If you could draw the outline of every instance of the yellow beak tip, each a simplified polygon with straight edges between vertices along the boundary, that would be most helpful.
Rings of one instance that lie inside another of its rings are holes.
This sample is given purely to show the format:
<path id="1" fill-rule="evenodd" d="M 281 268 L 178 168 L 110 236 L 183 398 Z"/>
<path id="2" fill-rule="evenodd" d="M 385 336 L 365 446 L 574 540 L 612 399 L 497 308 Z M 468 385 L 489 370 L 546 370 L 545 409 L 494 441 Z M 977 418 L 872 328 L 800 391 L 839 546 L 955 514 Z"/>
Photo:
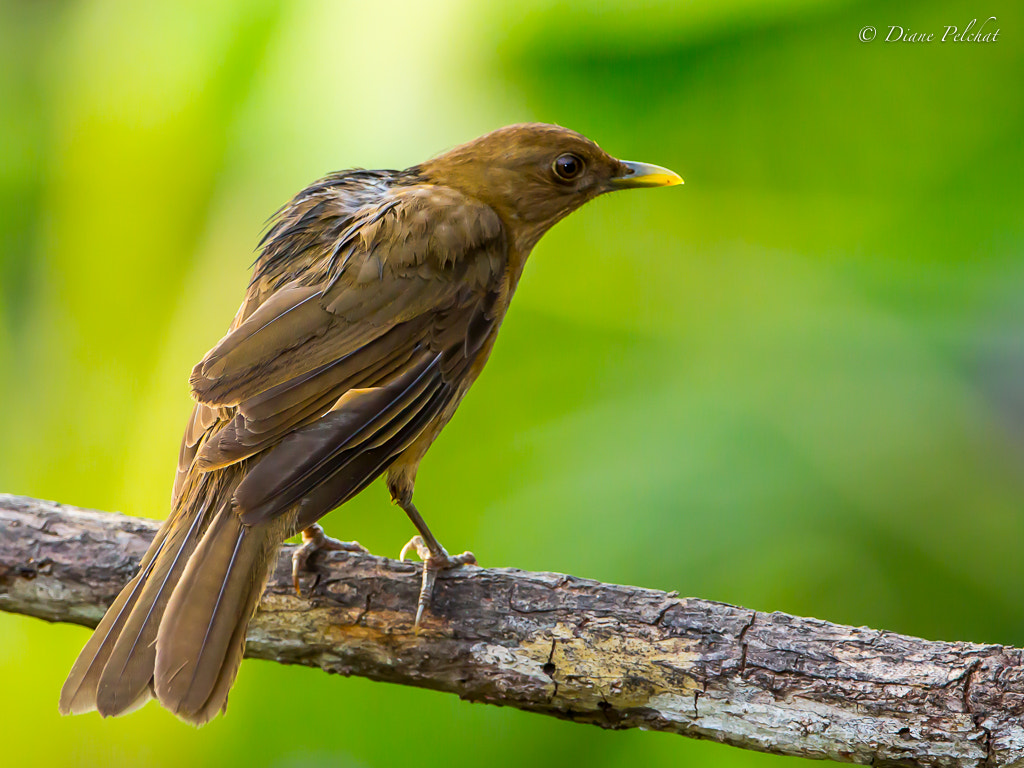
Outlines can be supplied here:
<path id="1" fill-rule="evenodd" d="M 621 163 L 628 169 L 630 173 L 611 179 L 612 187 L 621 188 L 634 188 L 675 186 L 684 184 L 683 179 L 677 174 L 669 169 L 654 165 L 643 163 L 625 161 Z"/>

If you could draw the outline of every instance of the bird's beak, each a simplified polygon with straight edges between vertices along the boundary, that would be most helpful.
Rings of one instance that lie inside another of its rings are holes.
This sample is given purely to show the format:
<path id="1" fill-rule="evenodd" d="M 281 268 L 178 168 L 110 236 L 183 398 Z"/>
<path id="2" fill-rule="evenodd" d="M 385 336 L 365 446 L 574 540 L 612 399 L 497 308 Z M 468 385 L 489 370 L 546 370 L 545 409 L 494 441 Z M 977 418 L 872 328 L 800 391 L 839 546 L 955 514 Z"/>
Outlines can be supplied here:
<path id="1" fill-rule="evenodd" d="M 674 172 L 665 168 L 650 164 L 635 162 L 619 161 L 627 170 L 625 174 L 610 179 L 609 183 L 612 189 L 671 186 L 680 185 L 684 183 L 682 178 Z"/>

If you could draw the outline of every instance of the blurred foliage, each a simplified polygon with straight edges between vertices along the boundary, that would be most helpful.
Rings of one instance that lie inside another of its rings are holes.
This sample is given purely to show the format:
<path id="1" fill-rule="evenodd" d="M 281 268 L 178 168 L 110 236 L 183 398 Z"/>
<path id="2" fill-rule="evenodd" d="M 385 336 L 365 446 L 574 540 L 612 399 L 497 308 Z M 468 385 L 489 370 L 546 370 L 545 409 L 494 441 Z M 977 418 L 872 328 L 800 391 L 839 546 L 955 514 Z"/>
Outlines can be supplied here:
<path id="1" fill-rule="evenodd" d="M 484 563 L 554 570 L 937 638 L 1024 644 L 1024 557 L 1024 195 L 1024 5 L 1003 1 L 969 13 L 957 3 L 704 2 L 318 3 L 269 0 L 161 3 L 6 1 L 0 9 L 0 390 L 0 490 L 152 517 L 165 515 L 180 433 L 188 412 L 187 371 L 221 335 L 240 300 L 261 221 L 304 184 L 340 166 L 404 167 L 507 122 L 544 119 L 584 131 L 615 155 L 667 165 L 684 175 L 686 187 L 603 197 L 561 224 L 537 247 L 488 369 L 424 464 L 416 499 L 449 549 L 472 548 Z M 58 688 L 87 634 L 83 629 L 0 614 L 4 762 L 41 765 L 444 765 L 649 764 L 745 766 L 784 760 L 664 735 L 605 732 L 442 695 L 250 661 L 244 666 L 227 716 L 196 732 L 154 706 L 116 721 L 56 716 Z M 411 528 L 378 484 L 327 520 L 328 531 L 395 555 Z M 927 32 L 996 14 L 1002 37 L 991 45 L 882 43 L 888 23 Z M 864 45 L 856 35 L 866 23 L 879 27 L 879 40 Z"/>

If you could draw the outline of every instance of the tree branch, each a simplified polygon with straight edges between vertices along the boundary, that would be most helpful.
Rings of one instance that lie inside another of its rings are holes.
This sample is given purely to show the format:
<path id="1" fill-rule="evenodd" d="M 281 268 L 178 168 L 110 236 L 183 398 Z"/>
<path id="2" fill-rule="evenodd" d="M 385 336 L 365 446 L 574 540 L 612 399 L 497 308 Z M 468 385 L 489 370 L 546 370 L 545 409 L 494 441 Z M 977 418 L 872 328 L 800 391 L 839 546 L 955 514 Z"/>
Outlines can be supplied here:
<path id="1" fill-rule="evenodd" d="M 433 604 L 418 635 L 411 630 L 421 566 L 367 555 L 333 554 L 321 558 L 319 575 L 308 599 L 296 597 L 290 585 L 290 547 L 285 548 L 248 636 L 246 656 L 455 693 L 465 699 L 504 705 L 604 727 L 662 730 L 773 753 L 877 765 L 988 767 L 1024 765 L 1024 661 L 1020 648 L 930 641 L 885 632 L 751 610 L 639 588 L 613 585 L 556 574 L 503 569 L 462 568 L 439 576 Z M 134 570 L 158 526 L 154 521 L 86 510 L 18 496 L 0 495 L 0 609 L 93 627 Z"/>

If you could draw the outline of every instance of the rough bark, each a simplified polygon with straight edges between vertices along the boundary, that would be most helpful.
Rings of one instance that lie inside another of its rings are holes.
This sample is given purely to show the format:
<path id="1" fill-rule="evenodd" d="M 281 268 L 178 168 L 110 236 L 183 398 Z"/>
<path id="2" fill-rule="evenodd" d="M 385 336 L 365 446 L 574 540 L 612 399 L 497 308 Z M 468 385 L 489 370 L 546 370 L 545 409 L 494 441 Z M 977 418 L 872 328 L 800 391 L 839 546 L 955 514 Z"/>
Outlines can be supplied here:
<path id="1" fill-rule="evenodd" d="M 290 548 L 284 551 L 248 637 L 247 656 L 455 693 L 464 699 L 499 704 L 604 727 L 662 730 L 773 753 L 876 765 L 995 766 L 1024 765 L 1024 661 L 1020 648 L 928 641 L 893 633 L 747 609 L 640 588 L 606 584 L 559 574 L 465 567 L 439 577 L 433 607 L 417 634 L 412 628 L 420 565 L 366 555 L 334 554 L 320 558 L 309 597 L 298 598 L 290 586 Z M 154 521 L 86 510 L 23 497 L 0 495 L 0 610 L 93 626 L 134 570 L 158 526 Z"/>

